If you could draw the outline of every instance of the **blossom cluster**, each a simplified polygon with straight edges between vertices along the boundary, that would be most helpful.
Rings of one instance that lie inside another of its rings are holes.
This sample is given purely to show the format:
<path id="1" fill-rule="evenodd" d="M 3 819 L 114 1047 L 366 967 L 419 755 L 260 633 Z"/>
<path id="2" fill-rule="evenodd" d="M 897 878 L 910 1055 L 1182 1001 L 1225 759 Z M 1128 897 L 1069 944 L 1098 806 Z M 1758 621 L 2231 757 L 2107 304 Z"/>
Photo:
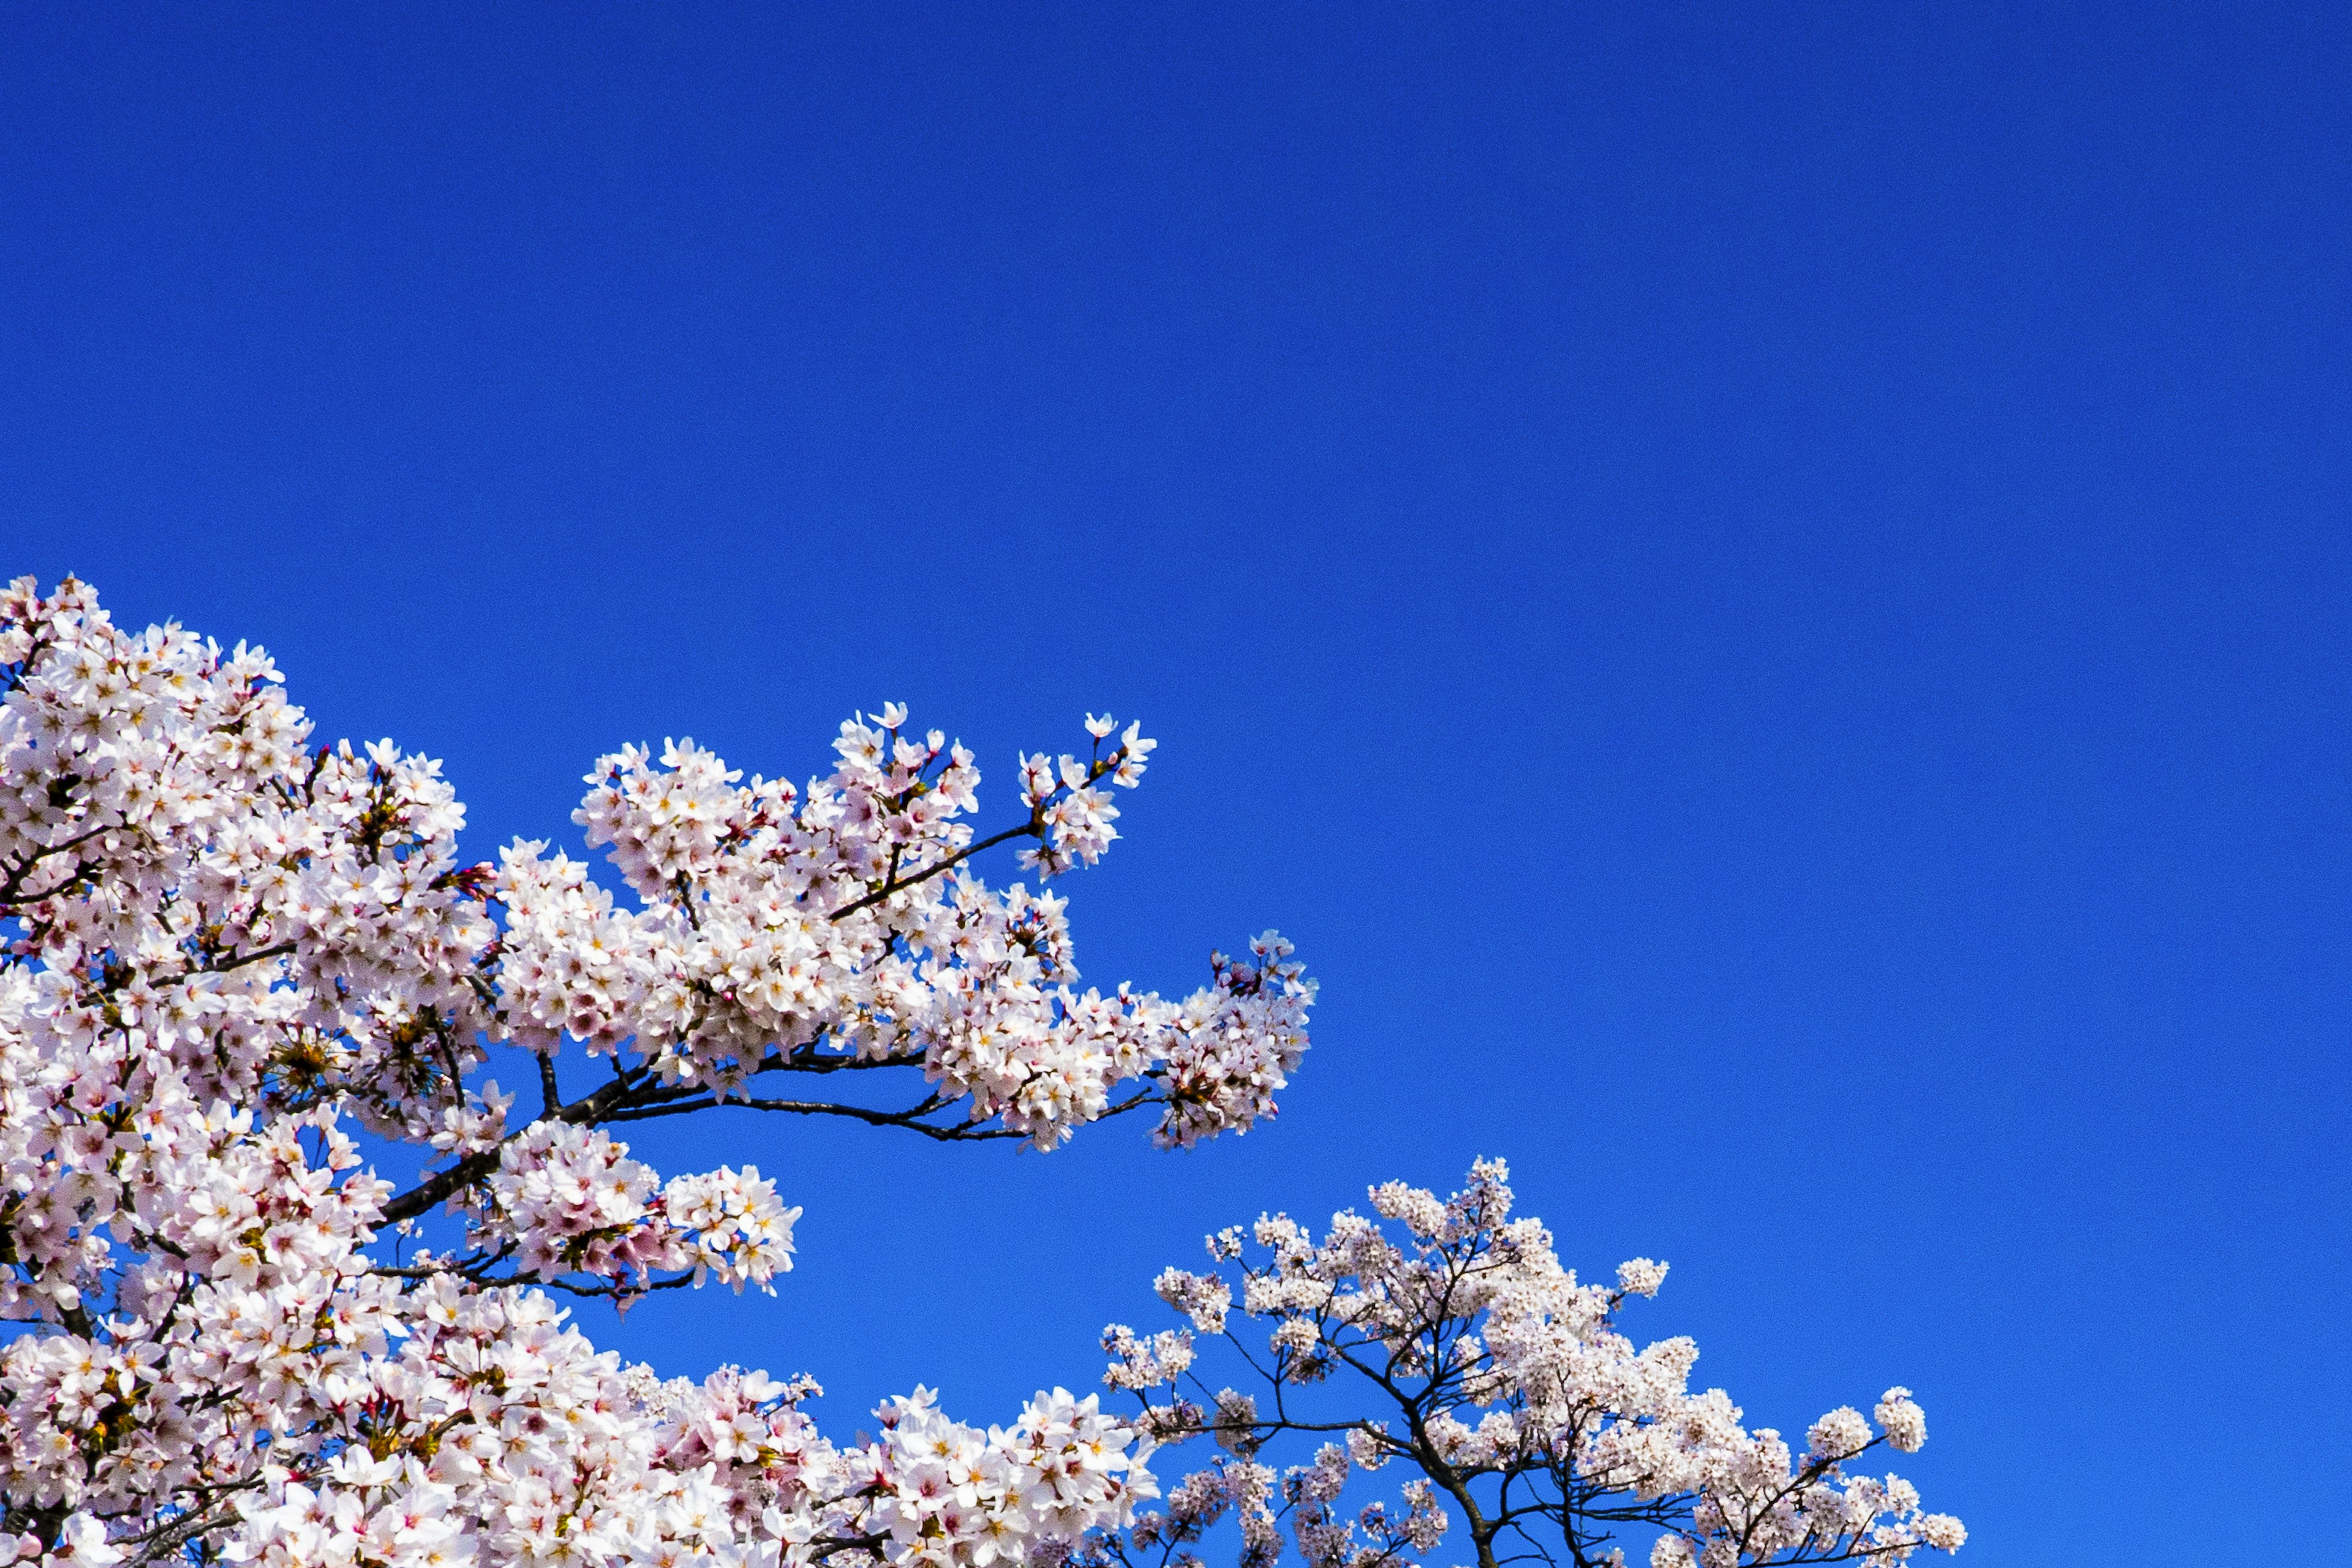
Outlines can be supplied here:
<path id="1" fill-rule="evenodd" d="M 830 773 L 803 787 L 741 776 L 688 742 L 602 759 L 576 819 L 613 859 L 629 897 L 618 900 L 576 859 L 525 841 L 488 865 L 458 856 L 464 812 L 436 763 L 383 742 L 317 745 L 267 655 L 165 626 L 127 632 L 72 580 L 45 596 L 26 578 L 0 592 L 0 1561 L 155 1562 L 184 1557 L 277 1564 L 1060 1562 L 1154 1496 L 1145 1434 L 1057 1392 L 1001 1430 L 952 1424 L 925 1395 L 890 1405 L 877 1442 L 835 1449 L 799 1407 L 810 1388 L 733 1371 L 672 1384 L 594 1349 L 545 1291 L 630 1299 L 708 1280 L 767 1289 L 791 1266 L 794 1209 L 749 1164 L 661 1177 L 611 1133 L 618 1122 L 718 1106 L 845 1116 L 940 1138 L 1013 1137 L 1050 1148 L 1103 1115 L 1157 1106 L 1162 1142 L 1183 1143 L 1265 1117 L 1304 1047 L 1312 986 L 1271 934 L 1187 1000 L 1080 988 L 1063 900 L 1043 889 L 987 887 L 971 858 L 992 843 L 1022 843 L 1041 879 L 1097 859 L 1116 837 L 1110 792 L 1139 782 L 1152 742 L 1090 715 L 1087 754 L 1022 760 L 1021 818 L 978 838 L 973 757 L 891 707 L 843 726 Z M 898 1105 L 774 1089 L 857 1068 L 861 1085 L 904 1084 Z M 400 1144 L 426 1171 L 398 1193 L 362 1155 Z M 539 1081 L 535 1114 L 484 1075 L 498 1056 Z"/>
<path id="2" fill-rule="evenodd" d="M 1040 1394 L 1011 1426 L 979 1430 L 947 1419 L 924 1390 L 880 1407 L 881 1438 L 845 1449 L 825 1441 L 797 1405 L 815 1389 L 727 1366 L 702 1381 L 664 1381 L 595 1352 L 535 1292 L 466 1293 L 442 1288 L 425 1323 L 369 1405 L 367 1437 L 299 1477 L 279 1470 L 237 1504 L 221 1550 L 229 1560 L 281 1568 L 472 1563 L 781 1565 L 824 1560 L 942 1567 L 1065 1558 L 1088 1532 L 1122 1527 L 1156 1490 L 1129 1429 L 1061 1390 Z"/>
<path id="3" fill-rule="evenodd" d="M 1060 1559 L 1090 1533 L 1131 1524 L 1136 1502 L 1158 1496 L 1156 1483 L 1136 1453 L 1133 1429 L 1101 1414 L 1097 1395 L 1079 1402 L 1061 1388 L 1037 1396 L 1013 1428 L 981 1431 L 940 1415 L 928 1390 L 884 1407 L 885 1435 L 854 1458 L 870 1501 L 867 1526 L 888 1538 L 902 1561 L 984 1568 L 1000 1557 L 1014 1562 Z"/>
<path id="4" fill-rule="evenodd" d="M 578 1273 L 613 1280 L 646 1280 L 659 1271 L 692 1270 L 698 1285 L 713 1274 L 738 1290 L 750 1282 L 773 1294 L 772 1278 L 792 1268 L 792 1227 L 802 1210 L 784 1207 L 755 1166 L 681 1175 L 658 1187 L 652 1169 L 628 1157 L 628 1147 L 604 1132 L 558 1121 L 541 1121 L 499 1145 L 499 1166 L 488 1184 L 489 1197 L 474 1234 L 477 1244 L 509 1239 L 516 1263 L 523 1274 L 546 1281 Z"/>
<path id="5" fill-rule="evenodd" d="M 1254 943 L 1254 962 L 1213 957 L 1211 984 L 1180 1004 L 1125 987 L 1081 990 L 1063 899 L 1020 885 L 992 889 L 968 870 L 979 774 L 970 752 L 938 732 L 907 734 L 904 709 L 842 725 L 835 773 L 807 788 L 741 774 L 689 742 L 667 744 L 659 759 L 635 746 L 600 760 L 579 813 L 591 847 L 605 847 L 642 904 L 622 909 L 583 864 L 529 841 L 505 851 L 494 887 L 509 913 L 498 965 L 501 1003 L 491 1027 L 533 1050 L 551 1054 L 566 1035 L 605 1055 L 630 1040 L 663 1085 L 707 1087 L 716 1098 L 749 1099 L 754 1075 L 854 1062 L 915 1066 L 965 1113 L 1050 1149 L 1110 1110 L 1161 1102 L 1160 1142 L 1182 1145 L 1265 1116 L 1303 1052 L 1313 986 L 1273 932 Z M 1020 800 L 1027 820 L 996 837 L 1027 839 L 1026 859 L 1045 877 L 1097 859 L 1117 834 L 1105 784 L 1134 787 L 1154 746 L 1134 724 L 1106 752 L 1111 720 L 1089 717 L 1095 755 L 1024 758 Z M 1115 1105 L 1126 1083 L 1156 1084 Z"/>
<path id="6" fill-rule="evenodd" d="M 1343 1211 L 1319 1239 L 1283 1215 L 1208 1237 L 1210 1271 L 1166 1270 L 1155 1289 L 1191 1326 L 1148 1335 L 1112 1324 L 1106 1383 L 1139 1399 L 1139 1427 L 1164 1442 L 1210 1436 L 1223 1452 L 1171 1489 L 1164 1510 L 1145 1515 L 1111 1555 L 1126 1563 L 1189 1563 L 1204 1531 L 1230 1510 L 1240 1523 L 1244 1568 L 1263 1568 L 1278 1555 L 1283 1525 L 1311 1568 L 1370 1568 L 1432 1549 L 1458 1508 L 1482 1566 L 1527 1549 L 1577 1564 L 1622 1562 L 1628 1526 L 1652 1526 L 1652 1568 L 1734 1568 L 1734 1564 L 1860 1560 L 1899 1563 L 1922 1547 L 1956 1551 L 1966 1536 L 1957 1518 L 1922 1511 L 1916 1489 L 1899 1477 L 1865 1474 L 1855 1464 L 1880 1447 L 1914 1453 L 1926 1442 L 1925 1415 L 1906 1388 L 1888 1389 L 1869 1417 L 1844 1405 L 1813 1422 L 1799 1452 L 1773 1428 L 1744 1426 L 1742 1411 L 1720 1390 L 1689 1387 L 1697 1346 L 1682 1337 L 1637 1347 L 1616 1325 L 1627 1300 L 1657 1293 L 1666 1267 L 1645 1258 L 1622 1264 L 1612 1284 L 1583 1283 L 1561 1265 L 1540 1221 L 1514 1217 L 1506 1166 L 1486 1160 L 1450 1199 L 1395 1182 L 1370 1189 L 1373 1217 Z M 1397 1511 L 1378 1501 L 1348 1520 L 1335 1507 L 1351 1476 L 1397 1460 L 1416 1472 Z M 1201 1372 L 1205 1336 L 1224 1338 L 1261 1390 L 1213 1389 Z M 1319 1442 L 1312 1458 L 1277 1472 L 1263 1458 L 1281 1439 Z"/>

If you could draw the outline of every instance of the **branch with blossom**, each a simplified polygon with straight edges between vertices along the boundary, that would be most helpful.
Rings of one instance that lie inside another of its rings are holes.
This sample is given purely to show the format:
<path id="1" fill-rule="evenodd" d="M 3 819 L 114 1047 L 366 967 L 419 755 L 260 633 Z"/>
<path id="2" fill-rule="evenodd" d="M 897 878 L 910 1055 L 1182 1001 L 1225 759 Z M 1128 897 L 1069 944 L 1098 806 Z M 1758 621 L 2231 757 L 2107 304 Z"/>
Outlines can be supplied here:
<path id="1" fill-rule="evenodd" d="M 795 1209 L 751 1165 L 660 1177 L 612 1133 L 630 1121 L 731 1109 L 848 1119 L 950 1142 L 1013 1138 L 1051 1150 L 1090 1121 L 1155 1107 L 1160 1143 L 1181 1147 L 1267 1116 L 1303 1050 L 1313 986 L 1271 932 L 1186 999 L 1081 987 L 1064 902 L 1045 884 L 1099 858 L 1117 837 L 1114 792 L 1139 784 L 1154 742 L 1090 714 L 1086 754 L 1022 757 L 1017 821 L 981 837 L 974 757 L 892 706 L 842 726 L 831 771 L 802 786 L 742 774 L 688 741 L 601 758 L 574 820 L 617 867 L 625 901 L 542 842 L 516 843 L 493 866 L 458 858 L 463 810 L 436 763 L 383 742 L 316 746 L 267 655 L 165 626 L 126 632 L 73 580 L 45 596 L 26 578 L 0 593 L 0 1318 L 18 1325 L 0 1349 L 0 1560 L 380 1563 L 1049 1562 L 1156 1494 L 1136 1431 L 1056 1391 L 1002 1429 L 961 1426 L 920 1395 L 886 1406 L 884 1440 L 835 1448 L 798 1408 L 811 1388 L 725 1370 L 701 1384 L 667 1383 L 594 1352 L 544 1291 L 634 1298 L 710 1281 L 766 1290 L 791 1264 Z M 359 1134 L 415 1147 L 433 1169 L 400 1193 L 361 1159 Z M 540 1100 L 527 1121 L 488 1072 L 499 1051 L 518 1052 Z M 977 857 L 1014 844 L 1040 886 L 991 887 Z M 420 1249 L 418 1230 L 446 1210 L 464 1226 L 457 1247 Z"/>

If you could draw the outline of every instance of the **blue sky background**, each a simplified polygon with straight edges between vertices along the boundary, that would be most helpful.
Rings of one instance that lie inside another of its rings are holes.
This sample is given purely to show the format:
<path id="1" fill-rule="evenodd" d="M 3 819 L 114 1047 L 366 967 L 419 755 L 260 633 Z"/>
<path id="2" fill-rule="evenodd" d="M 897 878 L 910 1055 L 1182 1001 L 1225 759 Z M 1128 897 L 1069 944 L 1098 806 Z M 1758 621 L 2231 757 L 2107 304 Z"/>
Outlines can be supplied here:
<path id="1" fill-rule="evenodd" d="M 1109 863 L 1070 885 L 1088 976 L 1189 990 L 1212 947 L 1278 924 L 1325 981 L 1315 1049 L 1276 1127 L 1180 1158 L 1117 1126 L 1047 1159 L 733 1121 L 642 1140 L 659 1161 L 756 1160 L 808 1211 L 781 1300 L 666 1301 L 592 1332 L 676 1373 L 730 1359 L 821 1375 L 836 1430 L 919 1378 L 985 1420 L 1041 1383 L 1089 1384 L 1105 1320 L 1157 1321 L 1147 1281 L 1208 1228 L 1276 1206 L 1319 1216 L 1392 1174 L 1444 1187 L 1480 1152 L 1511 1157 L 1525 1200 L 1587 1269 L 1647 1252 L 1675 1270 L 1634 1331 L 1696 1335 L 1701 1375 L 1784 1429 L 1906 1382 L 1932 1416 L 1915 1473 L 1986 1564 L 2339 1561 L 2343 1449 L 2352 795 L 2347 795 L 2347 263 L 2352 29 L 2340 7 L 1510 6 L 782 8 L 624 5 L 10 7 L 0 31 L 0 571 L 89 576 L 130 622 L 168 617 L 271 647 L 323 728 L 445 756 L 484 857 L 514 834 L 566 836 L 581 773 L 619 742 L 688 733 L 751 769 L 810 774 L 841 716 L 895 697 L 977 746 L 1004 812 L 1015 749 L 1075 742 L 1082 710 L 1142 718 L 1165 744 Z"/>

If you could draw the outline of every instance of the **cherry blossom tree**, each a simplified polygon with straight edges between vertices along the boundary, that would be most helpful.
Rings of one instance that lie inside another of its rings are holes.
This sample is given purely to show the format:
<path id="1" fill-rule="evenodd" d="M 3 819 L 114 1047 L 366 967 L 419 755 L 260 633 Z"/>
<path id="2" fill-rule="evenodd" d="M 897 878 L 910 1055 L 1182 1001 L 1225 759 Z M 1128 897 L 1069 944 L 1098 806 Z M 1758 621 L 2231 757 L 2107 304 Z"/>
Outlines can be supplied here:
<path id="1" fill-rule="evenodd" d="M 843 724 L 829 773 L 803 785 L 743 774 L 687 741 L 600 758 L 573 821 L 613 862 L 625 899 L 542 840 L 463 863 L 460 807 L 436 763 L 385 742 L 317 745 L 266 655 L 164 626 L 126 633 L 72 580 L 45 596 L 26 578 L 0 595 L 0 1561 L 366 1564 L 840 1563 L 845 1566 L 1177 1562 L 1230 1510 L 1250 1568 L 1277 1555 L 1282 1520 L 1314 1568 L 1430 1551 L 1459 1508 L 1483 1568 L 1546 1519 L 1580 1563 L 1619 1525 L 1657 1526 L 1663 1563 L 1796 1561 L 1958 1545 L 1959 1527 L 1842 1468 L 1878 1441 L 1913 1448 L 1925 1428 L 1906 1395 L 1823 1417 L 1802 1460 L 1714 1394 L 1686 1394 L 1687 1342 L 1633 1352 L 1609 1325 L 1624 1291 L 1576 1286 L 1531 1221 L 1507 1223 L 1499 1166 L 1453 1204 L 1383 1187 L 1375 1201 L 1411 1232 L 1402 1248 L 1345 1215 L 1319 1247 L 1286 1221 L 1261 1221 L 1262 1266 L 1220 1237 L 1248 1315 L 1276 1319 L 1267 1409 L 1230 1390 L 1190 1401 L 1191 1339 L 1114 1331 L 1111 1385 L 1149 1396 L 1131 1418 L 1055 1388 L 1001 1426 L 961 1424 L 922 1389 L 882 1406 L 878 1438 L 832 1443 L 803 1409 L 815 1385 L 732 1367 L 671 1381 L 592 1346 L 559 1299 L 635 1300 L 710 1281 L 773 1292 L 799 1214 L 752 1165 L 659 1176 L 614 1133 L 633 1121 L 739 1107 L 785 1119 L 833 1116 L 947 1142 L 1013 1139 L 1049 1151 L 1092 1121 L 1144 1112 L 1161 1145 L 1182 1148 L 1265 1117 L 1303 1053 L 1313 984 L 1271 931 L 1185 998 L 1081 986 L 1057 877 L 1100 858 L 1154 743 L 1091 715 L 1082 752 L 1021 757 L 1012 821 L 981 835 L 974 756 L 892 705 Z M 1331 1512 L 1351 1472 L 1399 1458 L 1420 1470 L 1400 1516 Z M 1225 1453 L 1155 1510 L 1154 1447 L 1212 1435 Z M 1347 1369 L 1382 1415 L 1294 1417 L 1294 1389 Z M 1202 1331 L 1223 1328 L 1230 1287 L 1171 1272 L 1160 1286 Z M 1278 1479 L 1258 1458 L 1276 1441 L 1324 1431 L 1343 1438 Z M 1035 884 L 983 882 L 977 857 L 1003 847 Z M 373 1166 L 405 1144 L 425 1173 L 401 1191 Z"/>

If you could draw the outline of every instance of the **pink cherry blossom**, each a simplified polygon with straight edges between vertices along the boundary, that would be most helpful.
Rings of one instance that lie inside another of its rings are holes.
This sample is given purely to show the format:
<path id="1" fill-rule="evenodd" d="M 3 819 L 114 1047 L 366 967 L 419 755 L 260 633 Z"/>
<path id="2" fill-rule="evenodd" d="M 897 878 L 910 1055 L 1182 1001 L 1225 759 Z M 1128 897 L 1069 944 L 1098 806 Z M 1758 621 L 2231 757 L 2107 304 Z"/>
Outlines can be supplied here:
<path id="1" fill-rule="evenodd" d="M 932 1563 L 1059 1563 L 1157 1495 L 1138 1430 L 1058 1390 L 997 1428 L 955 1423 L 923 1392 L 884 1406 L 879 1441 L 838 1448 L 801 1411 L 814 1385 L 725 1368 L 699 1383 L 665 1380 L 593 1348 L 549 1291 L 621 1300 L 709 1281 L 771 1290 L 793 1261 L 794 1208 L 751 1165 L 661 1176 L 614 1134 L 634 1121 L 738 1106 L 786 1117 L 842 1116 L 946 1142 L 1013 1138 L 1050 1150 L 1094 1120 L 1156 1109 L 1160 1142 L 1183 1145 L 1265 1116 L 1304 1048 L 1313 984 L 1271 940 L 1186 999 L 1082 986 L 1063 900 L 1041 887 L 982 881 L 981 854 L 1018 844 L 1041 879 L 1097 861 L 1117 837 L 1112 794 L 1139 782 L 1152 742 L 1090 717 L 1087 753 L 1024 758 L 1018 816 L 982 836 L 975 757 L 893 703 L 842 725 L 829 771 L 802 784 L 750 777 L 685 739 L 600 758 L 574 821 L 613 861 L 630 896 L 617 900 L 547 841 L 511 844 L 492 865 L 459 857 L 464 812 L 436 764 L 386 742 L 318 745 L 267 655 L 165 626 L 124 632 L 76 581 L 45 596 L 26 578 L 0 595 L 0 1312 L 21 1327 L 0 1349 L 0 1561 L 161 1563 L 190 1552 L 253 1564 Z M 428 1173 L 399 1193 L 361 1158 L 360 1135 L 415 1147 Z M 850 1067 L 899 1098 L 836 1099 L 828 1075 Z M 531 1112 L 488 1075 L 501 1052 L 538 1090 Z"/>

